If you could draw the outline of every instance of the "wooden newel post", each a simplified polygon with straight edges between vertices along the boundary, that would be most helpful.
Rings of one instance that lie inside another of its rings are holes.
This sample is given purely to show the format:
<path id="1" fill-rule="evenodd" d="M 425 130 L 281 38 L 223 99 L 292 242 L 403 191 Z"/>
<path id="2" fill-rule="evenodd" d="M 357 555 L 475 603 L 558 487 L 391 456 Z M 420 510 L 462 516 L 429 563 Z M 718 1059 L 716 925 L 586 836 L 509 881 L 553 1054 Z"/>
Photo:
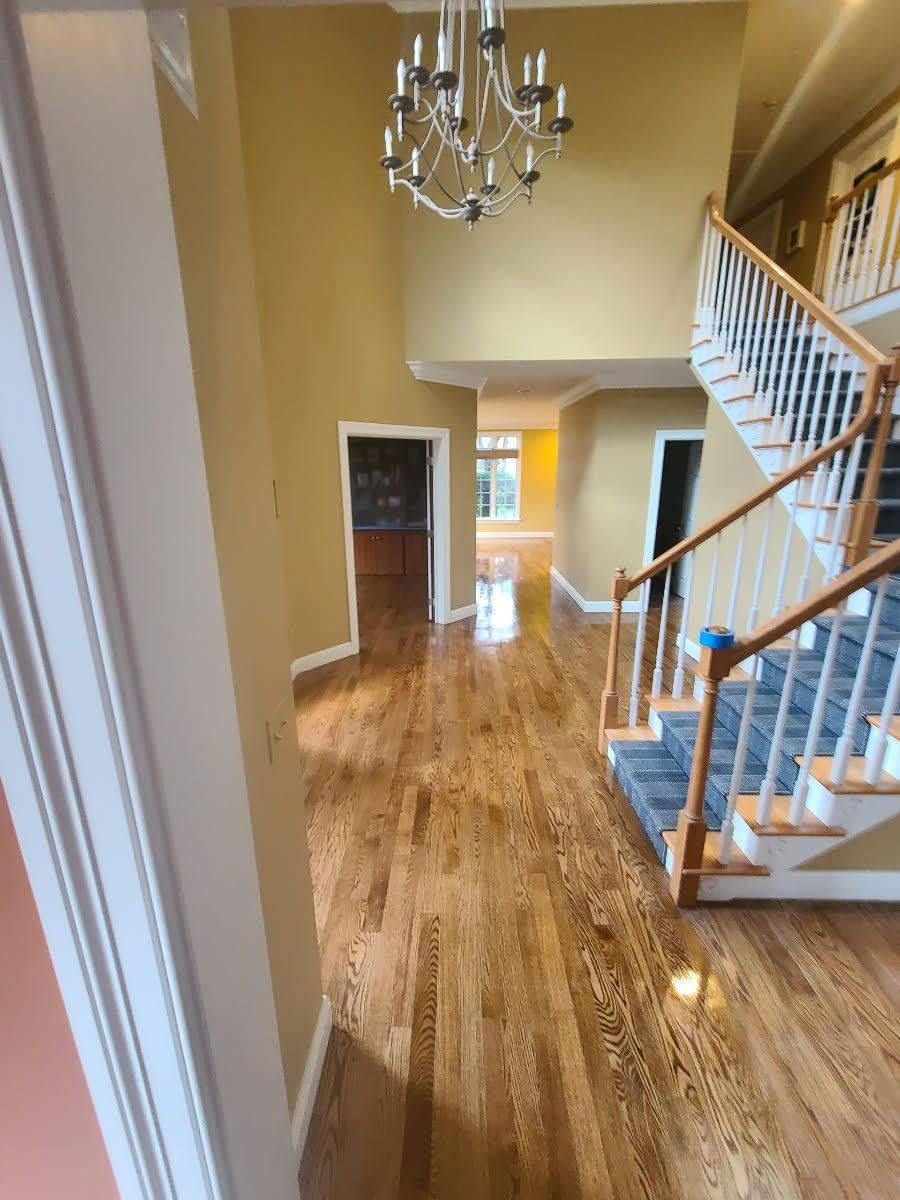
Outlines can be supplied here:
<path id="1" fill-rule="evenodd" d="M 824 231 L 822 249 L 818 262 L 814 293 L 819 299 L 824 301 L 824 295 L 831 253 L 834 226 L 838 210 L 834 206 L 839 198 L 836 194 L 832 194 L 827 202 L 824 220 Z"/>
<path id="2" fill-rule="evenodd" d="M 679 816 L 673 866 L 670 878 L 670 893 L 675 903 L 681 906 L 692 906 L 696 903 L 707 829 L 705 818 L 705 799 L 708 777 L 711 746 L 720 681 L 727 673 L 727 666 L 723 670 L 716 661 L 721 651 L 703 647 L 699 672 L 703 682 L 703 697 L 685 806 Z"/>
<path id="3" fill-rule="evenodd" d="M 617 679 L 622 602 L 630 590 L 624 567 L 618 567 L 611 582 L 610 592 L 613 605 L 607 666 L 606 682 L 601 701 L 598 741 L 598 748 L 601 754 L 606 754 L 608 743 L 605 730 L 619 727 Z"/>

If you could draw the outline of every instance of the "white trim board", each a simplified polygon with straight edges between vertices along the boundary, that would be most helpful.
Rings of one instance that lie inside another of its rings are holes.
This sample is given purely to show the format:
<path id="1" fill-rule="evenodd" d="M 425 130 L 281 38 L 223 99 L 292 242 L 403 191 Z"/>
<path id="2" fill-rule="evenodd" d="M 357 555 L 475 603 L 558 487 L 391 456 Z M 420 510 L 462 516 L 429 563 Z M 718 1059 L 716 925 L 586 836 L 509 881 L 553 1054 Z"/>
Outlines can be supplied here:
<path id="1" fill-rule="evenodd" d="M 312 1037 L 291 1120 L 291 1132 L 298 1168 L 304 1149 L 332 1028 L 332 1007 L 328 997 L 324 994 Z"/>
<path id="2" fill-rule="evenodd" d="M 551 565 L 550 570 L 551 577 L 556 580 L 581 609 L 585 612 L 598 613 L 611 613 L 613 609 L 613 600 L 586 600 L 581 594 L 559 570 L 555 565 Z M 623 600 L 621 610 L 625 613 L 638 613 L 640 605 L 638 600 Z"/>
<path id="3" fill-rule="evenodd" d="M 431 441 L 433 457 L 433 507 L 432 511 L 434 546 L 435 622 L 443 625 L 455 619 L 451 613 L 450 588 L 451 569 L 450 498 L 450 430 L 446 428 L 409 426 L 398 424 L 338 421 L 337 426 L 345 550 L 345 561 L 350 629 L 351 654 L 359 652 L 359 636 L 348 442 L 349 437 L 401 438 Z"/>
<path id="4" fill-rule="evenodd" d="M 700 882 L 700 900 L 713 902 L 737 899 L 815 900 L 822 902 L 856 901 L 893 902 L 900 900 L 900 870 L 813 870 L 797 869 L 788 871 L 774 871 L 768 876 L 703 876 Z"/>
<path id="5" fill-rule="evenodd" d="M 666 441 L 705 441 L 705 428 L 697 429 L 658 429 L 655 435 L 650 484 L 648 495 L 648 504 L 643 555 L 643 563 L 649 563 L 653 560 L 659 509 L 660 494 Z"/>
<path id="6" fill-rule="evenodd" d="M 358 652 L 358 646 L 354 647 L 353 643 L 348 641 L 299 657 L 291 663 L 291 673 L 292 679 L 296 679 L 300 674 L 342 659 Z"/>
<path id="7" fill-rule="evenodd" d="M 488 530 L 484 531 L 476 530 L 476 540 L 489 539 L 499 540 L 516 539 L 552 539 L 554 535 L 553 531 L 542 531 L 538 532 L 520 531 L 502 531 Z"/>
<path id="8" fill-rule="evenodd" d="M 473 604 L 450 610 L 447 620 L 443 623 L 447 624 L 466 619 L 475 616 L 477 611 L 477 605 Z"/>

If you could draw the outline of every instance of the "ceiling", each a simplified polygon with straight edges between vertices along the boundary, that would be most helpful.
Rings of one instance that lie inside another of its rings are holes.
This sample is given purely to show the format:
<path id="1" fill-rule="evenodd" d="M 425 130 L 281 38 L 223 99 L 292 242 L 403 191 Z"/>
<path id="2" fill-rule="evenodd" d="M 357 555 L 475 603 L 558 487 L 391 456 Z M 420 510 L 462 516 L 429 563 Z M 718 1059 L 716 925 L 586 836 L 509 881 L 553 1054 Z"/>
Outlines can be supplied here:
<path id="1" fill-rule="evenodd" d="M 729 185 L 729 219 L 740 219 L 818 155 L 900 83 L 900 0 L 750 0 Z"/>

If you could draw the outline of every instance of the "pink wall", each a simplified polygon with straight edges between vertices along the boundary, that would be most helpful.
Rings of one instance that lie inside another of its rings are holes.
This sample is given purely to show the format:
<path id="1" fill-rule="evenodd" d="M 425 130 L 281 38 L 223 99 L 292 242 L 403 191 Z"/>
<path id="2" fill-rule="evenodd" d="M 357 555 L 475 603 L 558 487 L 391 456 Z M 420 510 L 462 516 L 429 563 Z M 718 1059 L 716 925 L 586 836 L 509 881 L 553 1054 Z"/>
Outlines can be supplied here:
<path id="1" fill-rule="evenodd" d="M 66 1015 L 6 801 L 0 787 L 0 1200 L 116 1200 L 118 1194 Z"/>

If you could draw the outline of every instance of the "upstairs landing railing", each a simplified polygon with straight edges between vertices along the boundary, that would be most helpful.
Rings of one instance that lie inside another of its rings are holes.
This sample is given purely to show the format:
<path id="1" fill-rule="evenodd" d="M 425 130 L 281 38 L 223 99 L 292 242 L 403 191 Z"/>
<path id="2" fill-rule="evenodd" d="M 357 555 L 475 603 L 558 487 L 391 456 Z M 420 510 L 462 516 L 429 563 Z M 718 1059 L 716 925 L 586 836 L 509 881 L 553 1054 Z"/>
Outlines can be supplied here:
<path id="1" fill-rule="evenodd" d="M 650 699 L 684 700 L 693 630 L 702 626 L 741 632 L 737 645 L 770 629 L 792 605 L 816 605 L 848 568 L 864 562 L 871 553 L 878 512 L 878 485 L 892 423 L 893 400 L 900 374 L 900 361 L 882 354 L 723 220 L 718 196 L 710 196 L 701 254 L 693 352 L 706 355 L 717 380 L 727 379 L 731 395 L 725 403 L 741 405 L 759 452 L 777 451 L 785 467 L 759 490 L 631 575 L 619 567 L 611 583 L 612 612 L 606 684 L 601 703 L 599 746 L 606 752 L 608 729 L 639 724 L 648 677 Z M 769 823 L 797 659 L 792 653 L 756 818 L 762 824 Z M 639 598 L 631 682 L 626 704 L 620 705 L 619 684 L 622 603 L 635 591 Z M 680 841 L 679 874 L 698 870 L 702 859 L 701 809 Z M 659 631 L 650 663 L 645 642 L 652 581 L 661 583 Z M 702 720 L 693 761 L 706 784 L 709 751 Z M 719 860 L 727 864 L 732 854 L 728 820 L 718 843 Z M 676 576 L 682 592 L 677 628 L 670 629 Z M 728 799 L 729 821 L 734 811 L 741 777 L 738 771 Z M 699 618 L 691 625 L 695 596 Z M 745 752 L 749 728 L 741 729 Z"/>
<path id="2" fill-rule="evenodd" d="M 827 306 L 840 311 L 900 288 L 900 159 L 896 159 L 867 177 L 843 196 L 832 196 L 827 203 L 814 290 Z"/>

